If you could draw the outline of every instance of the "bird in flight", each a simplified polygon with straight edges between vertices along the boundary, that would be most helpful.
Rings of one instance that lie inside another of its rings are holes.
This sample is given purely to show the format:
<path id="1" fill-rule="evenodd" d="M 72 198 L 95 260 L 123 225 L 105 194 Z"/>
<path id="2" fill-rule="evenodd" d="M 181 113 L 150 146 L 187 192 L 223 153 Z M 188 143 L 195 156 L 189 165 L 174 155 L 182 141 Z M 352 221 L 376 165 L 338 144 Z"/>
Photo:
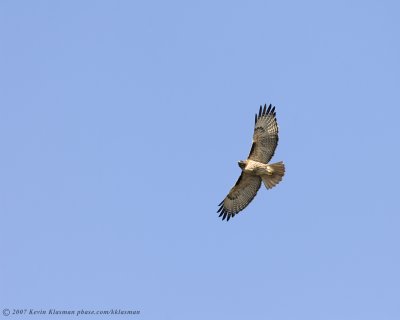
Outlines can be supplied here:
<path id="1" fill-rule="evenodd" d="M 237 162 L 242 171 L 240 176 L 235 184 L 223 201 L 219 204 L 220 208 L 217 212 L 222 219 L 227 218 L 227 221 L 248 206 L 256 195 L 263 181 L 266 188 L 270 189 L 277 185 L 282 179 L 285 173 L 285 166 L 282 161 L 270 165 L 269 162 L 273 156 L 278 143 L 278 127 L 276 117 L 275 107 L 270 104 L 269 108 L 265 103 L 264 107 L 260 106 L 259 112 L 255 116 L 255 125 L 251 150 L 247 160 Z"/>

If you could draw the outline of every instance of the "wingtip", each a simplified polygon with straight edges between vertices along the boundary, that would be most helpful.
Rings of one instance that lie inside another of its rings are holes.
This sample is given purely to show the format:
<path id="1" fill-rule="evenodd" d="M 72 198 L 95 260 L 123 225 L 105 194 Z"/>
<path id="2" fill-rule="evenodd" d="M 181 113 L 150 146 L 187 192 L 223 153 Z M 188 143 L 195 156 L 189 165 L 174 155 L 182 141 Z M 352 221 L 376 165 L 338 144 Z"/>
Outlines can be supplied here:
<path id="1" fill-rule="evenodd" d="M 227 217 L 228 213 L 226 210 L 223 216 L 222 220 L 225 220 Z"/>
<path id="2" fill-rule="evenodd" d="M 221 206 L 217 213 L 220 212 L 219 217 L 223 216 L 223 220 L 225 216 L 226 218 L 227 211 L 225 207 L 223 206 Z"/>

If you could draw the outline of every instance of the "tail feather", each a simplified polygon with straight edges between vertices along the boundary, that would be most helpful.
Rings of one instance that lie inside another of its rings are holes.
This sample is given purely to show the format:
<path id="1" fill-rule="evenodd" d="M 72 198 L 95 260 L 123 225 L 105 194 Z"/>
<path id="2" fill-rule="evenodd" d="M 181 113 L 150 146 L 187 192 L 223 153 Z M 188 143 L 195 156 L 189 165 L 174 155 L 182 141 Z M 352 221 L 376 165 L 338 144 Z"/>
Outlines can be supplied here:
<path id="1" fill-rule="evenodd" d="M 285 173 L 285 166 L 283 162 L 282 161 L 280 162 L 268 165 L 273 169 L 273 171 L 272 175 L 264 175 L 263 174 L 262 179 L 266 188 L 270 189 L 277 185 L 282 179 Z"/>

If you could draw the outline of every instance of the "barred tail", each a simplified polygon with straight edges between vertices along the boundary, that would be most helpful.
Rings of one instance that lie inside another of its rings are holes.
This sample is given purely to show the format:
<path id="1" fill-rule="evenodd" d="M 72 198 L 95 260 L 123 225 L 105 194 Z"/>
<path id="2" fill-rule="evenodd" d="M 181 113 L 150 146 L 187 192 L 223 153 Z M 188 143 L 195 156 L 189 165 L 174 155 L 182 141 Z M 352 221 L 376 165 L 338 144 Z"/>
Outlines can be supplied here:
<path id="1" fill-rule="evenodd" d="M 272 175 L 264 175 L 263 174 L 262 179 L 266 188 L 270 189 L 277 185 L 282 179 L 285 173 L 285 166 L 283 162 L 282 161 L 277 163 L 271 164 L 269 164 L 273 171 Z"/>

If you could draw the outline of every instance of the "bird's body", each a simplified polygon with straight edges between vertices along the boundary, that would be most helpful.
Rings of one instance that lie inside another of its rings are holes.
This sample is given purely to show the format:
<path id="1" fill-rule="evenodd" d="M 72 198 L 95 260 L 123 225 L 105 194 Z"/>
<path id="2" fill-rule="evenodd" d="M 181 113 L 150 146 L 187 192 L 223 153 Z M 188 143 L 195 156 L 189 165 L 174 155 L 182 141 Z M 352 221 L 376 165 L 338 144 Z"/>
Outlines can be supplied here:
<path id="1" fill-rule="evenodd" d="M 243 161 L 245 165 L 242 171 L 246 173 L 258 176 L 265 175 L 271 175 L 274 171 L 272 167 L 270 165 L 261 163 L 261 162 L 250 160 L 247 160 Z"/>
<path id="2" fill-rule="evenodd" d="M 246 207 L 253 199 L 261 186 L 262 181 L 267 189 L 269 189 L 277 185 L 282 179 L 285 173 L 285 165 L 281 162 L 270 164 L 269 162 L 275 151 L 278 141 L 278 127 L 276 119 L 275 108 L 269 105 L 268 110 L 265 104 L 263 109 L 260 105 L 259 113 L 255 117 L 255 125 L 251 150 L 248 159 L 243 161 L 238 161 L 239 167 L 243 170 L 235 185 L 230 191 L 226 197 L 219 205 L 220 207 L 218 211 L 223 219 L 227 218 L 227 220 L 234 216 Z"/>

